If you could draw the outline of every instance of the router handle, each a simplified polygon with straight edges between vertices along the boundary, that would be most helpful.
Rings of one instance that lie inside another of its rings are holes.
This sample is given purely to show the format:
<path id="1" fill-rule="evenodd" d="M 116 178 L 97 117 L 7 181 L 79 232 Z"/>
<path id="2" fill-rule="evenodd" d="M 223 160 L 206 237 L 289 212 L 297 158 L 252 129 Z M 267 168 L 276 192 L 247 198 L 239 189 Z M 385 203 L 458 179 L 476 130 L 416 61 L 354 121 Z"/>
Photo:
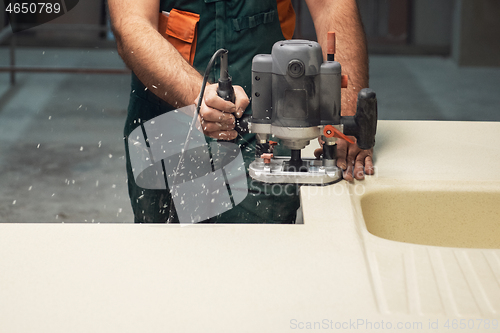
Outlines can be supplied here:
<path id="1" fill-rule="evenodd" d="M 365 88 L 360 91 L 358 95 L 356 116 L 347 117 L 341 117 L 341 122 L 344 126 L 344 134 L 355 136 L 357 139 L 357 144 L 360 149 L 371 149 L 375 144 L 375 138 L 377 123 L 377 101 L 375 92 L 369 88 Z"/>

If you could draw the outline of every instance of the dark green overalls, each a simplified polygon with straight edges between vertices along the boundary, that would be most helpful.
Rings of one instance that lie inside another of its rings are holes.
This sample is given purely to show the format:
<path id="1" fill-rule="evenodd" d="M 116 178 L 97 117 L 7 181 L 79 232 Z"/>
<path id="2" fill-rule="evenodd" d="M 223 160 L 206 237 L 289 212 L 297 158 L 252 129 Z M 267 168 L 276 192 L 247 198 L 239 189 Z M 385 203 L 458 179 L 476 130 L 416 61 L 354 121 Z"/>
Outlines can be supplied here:
<path id="1" fill-rule="evenodd" d="M 249 96 L 251 96 L 251 59 L 257 54 L 269 54 L 275 41 L 284 40 L 278 15 L 276 0 L 255 0 L 251 1 L 231 0 L 161 0 L 161 11 L 170 11 L 174 8 L 180 10 L 200 14 L 194 67 L 202 73 L 214 52 L 221 48 L 228 48 L 229 70 L 234 85 L 241 85 Z M 298 187 L 293 185 L 262 184 L 251 179 L 248 175 L 248 164 L 255 159 L 255 134 L 245 134 L 238 137 L 237 142 L 242 151 L 247 171 L 248 195 L 238 206 L 218 216 L 212 218 L 206 222 L 219 223 L 293 223 L 299 206 Z M 141 123 L 172 110 L 177 109 L 150 93 L 133 73 L 128 114 L 124 130 L 126 151 L 129 193 L 136 222 L 165 222 L 169 216 L 170 196 L 169 190 L 155 190 L 145 189 L 137 186 L 132 172 L 127 143 L 128 135 Z M 212 82 L 219 77 L 219 67 L 215 66 L 212 75 Z M 246 114 L 251 113 L 251 105 L 246 109 Z M 274 153 L 279 155 L 280 151 Z"/>

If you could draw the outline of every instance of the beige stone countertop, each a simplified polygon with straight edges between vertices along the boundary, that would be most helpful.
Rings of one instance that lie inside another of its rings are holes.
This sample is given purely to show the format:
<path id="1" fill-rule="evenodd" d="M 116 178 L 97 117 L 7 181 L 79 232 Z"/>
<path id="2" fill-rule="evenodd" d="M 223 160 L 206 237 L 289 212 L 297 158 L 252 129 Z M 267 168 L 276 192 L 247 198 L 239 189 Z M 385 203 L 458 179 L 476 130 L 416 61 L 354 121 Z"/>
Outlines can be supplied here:
<path id="1" fill-rule="evenodd" d="M 381 239 L 368 233 L 361 219 L 353 192 L 360 183 L 368 191 L 378 186 L 387 186 L 453 182 L 469 184 L 488 184 L 500 190 L 500 176 L 496 171 L 500 162 L 500 123 L 388 121 L 379 121 L 376 151 L 376 174 L 362 182 L 340 183 L 322 188 L 314 187 L 301 188 L 304 225 L 195 225 L 191 226 L 115 224 L 0 224 L 0 332 L 284 332 L 309 331 L 378 332 L 382 331 L 427 332 L 500 332 L 500 257 L 498 250 L 458 249 L 409 244 Z M 489 268 L 468 273 L 463 268 L 445 264 L 449 255 L 459 262 L 484 261 Z M 464 273 L 458 282 L 452 279 L 462 269 Z M 472 290 L 469 294 L 460 292 L 465 288 Z M 461 324 L 470 325 L 460 331 Z M 419 260 L 424 254 L 428 261 Z"/>

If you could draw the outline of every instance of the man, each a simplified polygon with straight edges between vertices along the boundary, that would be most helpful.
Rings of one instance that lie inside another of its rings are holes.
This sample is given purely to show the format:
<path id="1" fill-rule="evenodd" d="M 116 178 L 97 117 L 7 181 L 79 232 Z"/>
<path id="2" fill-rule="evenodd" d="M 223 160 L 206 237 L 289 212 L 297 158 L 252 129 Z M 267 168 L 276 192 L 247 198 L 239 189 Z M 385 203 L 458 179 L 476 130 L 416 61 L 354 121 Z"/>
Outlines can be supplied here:
<path id="1" fill-rule="evenodd" d="M 234 119 L 252 111 L 248 107 L 251 88 L 251 60 L 256 53 L 269 54 L 274 42 L 292 37 L 295 21 L 295 15 L 290 0 L 256 0 L 252 1 L 232 0 L 140 0 L 108 0 L 110 14 L 119 52 L 124 61 L 133 71 L 131 97 L 125 131 L 126 137 L 141 123 L 166 112 L 197 102 L 202 82 L 201 75 L 212 54 L 219 48 L 229 49 L 230 73 L 233 79 L 236 100 L 234 104 L 218 97 L 216 93 L 217 84 L 207 85 L 200 111 L 200 118 L 205 135 L 215 139 L 231 140 L 237 138 Z M 357 93 L 363 88 L 368 87 L 368 63 L 365 37 L 355 0 L 307 0 L 307 5 L 313 19 L 319 42 L 325 54 L 327 31 L 336 31 L 338 51 L 335 58 L 343 65 L 343 72 L 349 74 L 349 89 L 342 93 L 343 115 L 354 115 L 356 108 Z M 295 220 L 295 212 L 299 205 L 298 195 L 277 196 L 259 189 L 258 194 L 250 192 L 246 199 L 234 209 L 214 218 L 210 222 L 246 222 L 291 223 Z M 127 147 L 127 168 L 129 176 L 129 192 L 136 222 L 163 222 L 172 217 L 173 209 L 169 191 L 143 189 L 136 185 L 133 177 Z M 372 151 L 362 151 L 355 145 L 339 139 L 337 165 L 343 169 L 345 180 L 364 179 L 364 173 L 373 173 Z M 251 150 L 253 138 L 251 134 L 237 139 L 244 152 Z M 169 25 L 165 30 L 165 18 L 161 12 L 170 12 Z M 247 167 L 254 155 L 252 151 L 244 156 Z M 174 18 L 180 23 L 173 22 Z"/>

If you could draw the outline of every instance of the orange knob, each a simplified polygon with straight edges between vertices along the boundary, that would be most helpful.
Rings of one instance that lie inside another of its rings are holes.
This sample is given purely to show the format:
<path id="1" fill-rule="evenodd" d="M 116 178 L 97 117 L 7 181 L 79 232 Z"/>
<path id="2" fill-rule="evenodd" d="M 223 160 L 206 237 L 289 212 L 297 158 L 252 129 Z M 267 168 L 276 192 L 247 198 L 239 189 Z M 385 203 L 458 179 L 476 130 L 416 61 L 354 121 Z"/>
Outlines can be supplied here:
<path id="1" fill-rule="evenodd" d="M 354 144 L 354 142 L 333 126 L 331 125 L 327 125 L 324 127 L 323 134 L 324 136 L 328 138 L 330 138 L 334 137 L 343 139 L 350 143 Z"/>
<path id="2" fill-rule="evenodd" d="M 334 137 L 335 131 L 334 133 L 335 128 L 331 125 L 327 125 L 324 127 L 323 134 L 324 136 L 328 138 Z"/>
<path id="3" fill-rule="evenodd" d="M 341 75 L 341 88 L 347 88 L 348 86 L 348 75 Z"/>
<path id="4" fill-rule="evenodd" d="M 327 37 L 327 54 L 332 54 L 332 55 L 336 53 L 336 39 L 335 32 L 328 32 Z"/>
<path id="5" fill-rule="evenodd" d="M 269 153 L 265 153 L 261 155 L 261 157 L 264 161 L 265 164 L 270 164 L 271 162 L 272 157 L 273 159 L 273 154 Z"/>

